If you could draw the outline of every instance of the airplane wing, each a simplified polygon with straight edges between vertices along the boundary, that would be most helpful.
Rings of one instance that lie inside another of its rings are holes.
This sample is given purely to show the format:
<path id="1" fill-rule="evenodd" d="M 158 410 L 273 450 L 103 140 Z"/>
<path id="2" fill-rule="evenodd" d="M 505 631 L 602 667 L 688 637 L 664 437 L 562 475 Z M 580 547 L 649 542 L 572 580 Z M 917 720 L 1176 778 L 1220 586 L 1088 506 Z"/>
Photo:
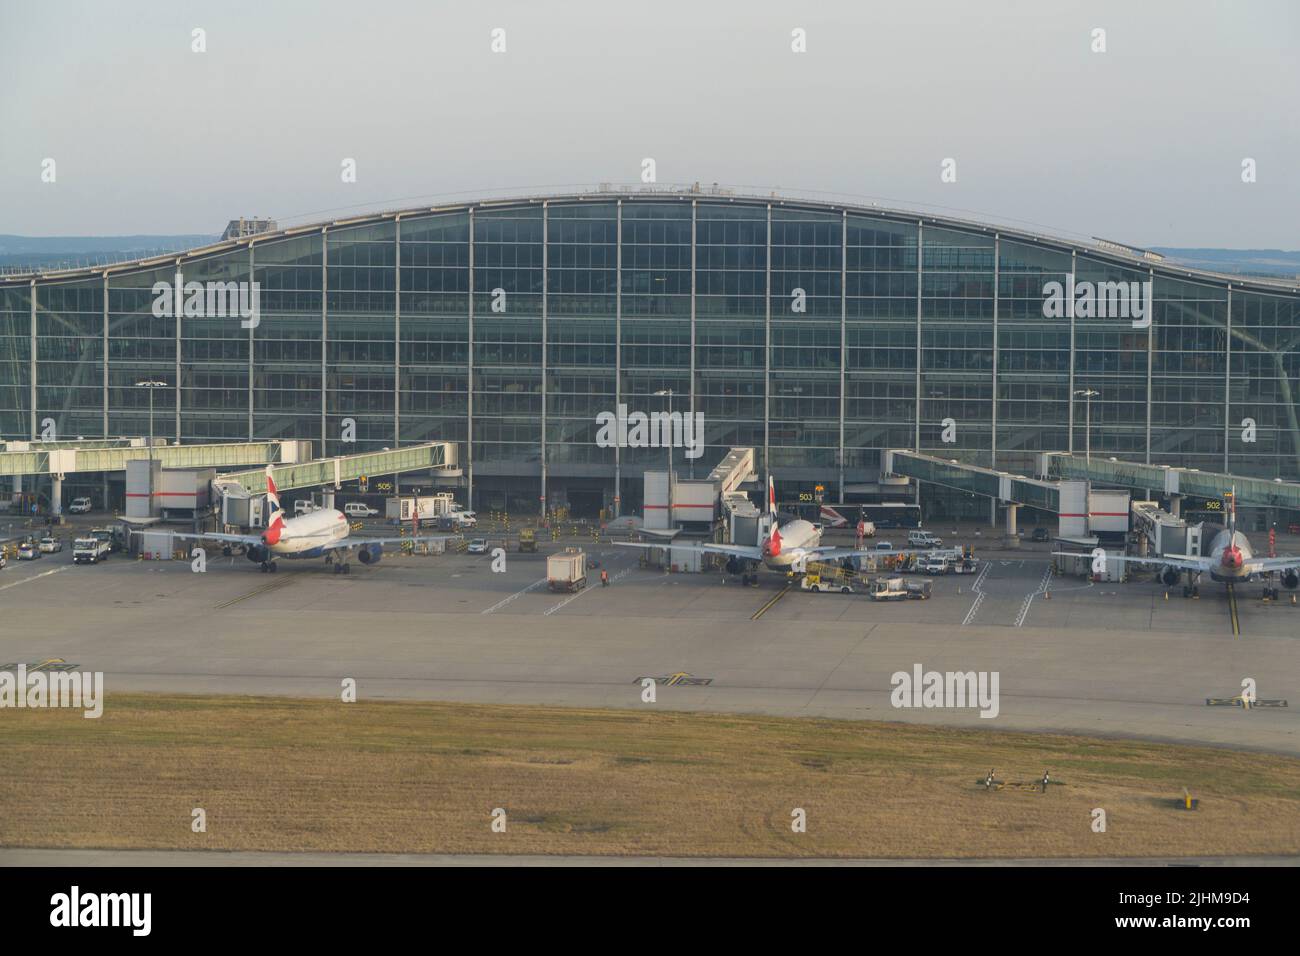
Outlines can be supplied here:
<path id="1" fill-rule="evenodd" d="M 1210 558 L 1184 555 L 1167 555 L 1155 557 L 1120 556 L 1107 555 L 1106 560 L 1112 562 L 1134 564 L 1141 566 L 1168 567 L 1204 572 L 1209 571 L 1213 564 Z M 1091 558 L 1091 552 L 1052 552 L 1053 556 L 1059 556 L 1077 558 Z"/>
<path id="2" fill-rule="evenodd" d="M 242 544 L 252 546 L 261 546 L 263 543 L 260 535 L 232 534 L 215 532 L 193 533 L 171 532 L 171 537 L 189 540 L 215 540 L 230 543 Z M 141 534 L 141 531 L 132 531 L 133 534 Z"/>
<path id="3" fill-rule="evenodd" d="M 447 540 L 456 536 L 445 535 L 447 536 L 424 536 L 414 537 L 410 536 L 391 538 L 364 537 L 358 538 L 348 537 L 337 540 L 321 546 L 321 550 L 328 551 L 334 551 L 354 548 L 367 545 L 400 545 L 415 542 L 426 542 Z"/>
<path id="4" fill-rule="evenodd" d="M 1283 571 L 1293 569 L 1300 570 L 1300 557 L 1290 557 L 1264 558 L 1254 558 L 1246 563 L 1246 570 L 1251 573 L 1261 573 Z"/>
<path id="5" fill-rule="evenodd" d="M 888 556 L 907 556 L 924 553 L 918 549 L 885 550 L 865 549 L 858 549 L 826 546 L 815 549 L 816 560 L 837 560 L 850 557 Z"/>
<path id="6" fill-rule="evenodd" d="M 763 558 L 762 550 L 756 546 L 748 546 L 706 543 L 694 544 L 673 544 L 666 541 L 658 544 L 627 542 L 613 542 L 617 546 L 645 549 L 659 549 L 670 548 L 682 551 L 706 554 L 710 553 L 727 555 L 761 562 Z"/>

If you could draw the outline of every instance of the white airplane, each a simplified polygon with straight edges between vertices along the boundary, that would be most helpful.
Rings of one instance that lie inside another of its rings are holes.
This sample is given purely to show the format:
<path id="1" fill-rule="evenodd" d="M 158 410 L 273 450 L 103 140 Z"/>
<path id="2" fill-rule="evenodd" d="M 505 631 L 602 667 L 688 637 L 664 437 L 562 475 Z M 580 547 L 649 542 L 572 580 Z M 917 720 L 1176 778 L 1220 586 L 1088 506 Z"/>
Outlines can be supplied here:
<path id="1" fill-rule="evenodd" d="M 771 530 L 766 540 L 760 545 L 751 546 L 713 543 L 671 544 L 673 550 L 707 554 L 720 554 L 728 556 L 728 572 L 738 573 L 740 562 L 758 563 L 777 573 L 803 573 L 809 561 L 832 561 L 851 557 L 913 554 L 914 550 L 872 549 L 868 550 L 821 545 L 822 528 L 802 519 L 794 519 L 782 526 L 778 526 L 776 501 L 773 480 L 768 476 L 768 512 L 771 517 Z M 669 544 L 614 542 L 618 546 L 646 549 L 665 548 Z"/>
<path id="2" fill-rule="evenodd" d="M 1186 572 L 1190 584 L 1184 587 L 1185 593 L 1195 593 L 1197 579 L 1205 573 L 1214 581 L 1228 584 L 1245 583 L 1260 575 L 1280 574 L 1281 583 L 1290 590 L 1300 586 L 1300 557 L 1282 557 L 1272 558 L 1256 557 L 1247 536 L 1237 530 L 1235 496 L 1235 490 L 1226 495 L 1228 506 L 1228 526 L 1213 537 L 1208 553 L 1202 556 L 1182 555 L 1168 555 L 1153 557 L 1123 557 L 1110 559 L 1126 563 L 1163 568 L 1159 579 L 1167 586 L 1176 585 Z"/>
<path id="3" fill-rule="evenodd" d="M 277 559 L 303 559 L 324 557 L 327 565 L 332 563 L 335 573 L 350 573 L 349 555 L 355 549 L 362 564 L 378 564 L 385 544 L 401 544 L 413 538 L 350 538 L 350 523 L 340 511 L 332 509 L 319 509 L 294 518 L 285 518 L 273 478 L 272 467 L 266 468 L 267 495 L 270 517 L 266 530 L 259 534 L 235 534 L 208 532 L 194 534 L 174 532 L 173 537 L 182 539 L 215 540 L 223 543 L 244 545 L 249 560 L 260 563 L 262 572 L 275 572 Z M 443 540 L 444 536 L 422 540 Z"/>

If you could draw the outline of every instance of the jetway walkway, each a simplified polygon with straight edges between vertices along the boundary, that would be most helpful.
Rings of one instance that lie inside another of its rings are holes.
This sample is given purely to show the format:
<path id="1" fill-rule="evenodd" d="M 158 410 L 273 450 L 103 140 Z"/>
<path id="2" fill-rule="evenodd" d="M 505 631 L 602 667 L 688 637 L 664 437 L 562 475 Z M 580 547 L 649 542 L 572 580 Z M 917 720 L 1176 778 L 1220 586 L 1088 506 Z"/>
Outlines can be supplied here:
<path id="1" fill-rule="evenodd" d="M 292 490 L 306 487 L 329 486 L 336 488 L 343 483 L 365 477 L 434 469 L 455 469 L 457 465 L 457 445 L 453 442 L 432 442 L 408 447 L 280 465 L 275 467 L 275 483 L 280 490 Z M 216 482 L 238 484 L 251 494 L 265 492 L 265 469 L 258 469 L 217 475 Z"/>
<path id="2" fill-rule="evenodd" d="M 1049 478 L 1086 480 L 1097 484 L 1127 488 L 1131 490 L 1159 492 L 1176 499 L 1180 496 L 1201 497 L 1214 500 L 1235 487 L 1237 506 L 1268 507 L 1300 511 L 1300 484 L 1275 480 L 1167 466 L 1120 461 L 1095 457 L 1089 459 L 1061 452 L 1041 454 L 1040 474 Z"/>
<path id="3" fill-rule="evenodd" d="M 903 449 L 894 449 L 884 452 L 884 474 L 901 476 L 991 498 L 1008 504 L 1028 506 L 1060 513 L 1060 485 L 1055 481 L 1029 478 Z"/>
<path id="4" fill-rule="evenodd" d="M 128 462 L 156 459 L 167 469 L 247 466 L 297 462 L 311 457 L 311 442 L 298 440 L 182 445 L 155 444 L 151 450 L 146 439 L 103 439 L 83 441 L 31 442 L 8 441 L 0 453 L 0 476 L 32 476 L 61 478 L 73 473 L 124 472 Z"/>

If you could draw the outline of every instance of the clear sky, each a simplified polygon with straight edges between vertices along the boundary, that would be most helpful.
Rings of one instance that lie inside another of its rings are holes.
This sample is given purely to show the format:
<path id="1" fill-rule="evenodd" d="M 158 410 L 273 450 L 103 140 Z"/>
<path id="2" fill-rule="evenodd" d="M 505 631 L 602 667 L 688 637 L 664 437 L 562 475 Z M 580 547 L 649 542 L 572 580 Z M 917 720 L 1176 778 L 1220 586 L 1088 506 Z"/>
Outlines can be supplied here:
<path id="1" fill-rule="evenodd" d="M 1096 235 L 1144 245 L 1300 248 L 1300 2 L 1293 0 L 1078 2 L 1059 0 L 770 2 L 766 0 L 594 0 L 293 2 L 153 0 L 127 3 L 0 0 L 0 234 L 216 233 L 239 214 L 307 222 L 458 194 L 478 197 L 505 189 L 638 181 L 643 157 L 655 158 L 660 183 L 699 181 L 852 194 L 902 206 L 1024 224 L 1071 237 Z M 957 182 L 940 182 L 941 162 L 955 159 Z M 506 52 L 491 52 L 493 28 L 505 29 Z M 1256 160 L 1257 182 L 1242 183 L 1244 158 Z M 343 159 L 356 160 L 356 183 L 340 179 Z M 790 50 L 795 28 L 806 30 L 806 53 Z M 206 31 L 206 53 L 191 52 L 195 28 Z M 1106 53 L 1092 52 L 1094 28 L 1105 29 Z M 41 182 L 46 158 L 55 160 L 55 183 Z"/>

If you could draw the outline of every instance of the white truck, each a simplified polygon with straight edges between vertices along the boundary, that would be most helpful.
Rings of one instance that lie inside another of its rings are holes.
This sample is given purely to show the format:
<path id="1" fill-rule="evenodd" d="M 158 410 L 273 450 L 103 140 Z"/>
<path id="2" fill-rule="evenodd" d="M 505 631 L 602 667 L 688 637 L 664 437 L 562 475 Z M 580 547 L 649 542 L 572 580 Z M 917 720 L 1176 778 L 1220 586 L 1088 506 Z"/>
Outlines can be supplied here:
<path id="1" fill-rule="evenodd" d="M 904 600 L 925 600 L 929 598 L 931 593 L 931 583 L 927 581 L 921 582 L 911 582 L 901 577 L 878 578 L 872 582 L 871 595 L 873 600 L 881 601 Z"/>
<path id="2" fill-rule="evenodd" d="M 111 543 L 107 540 L 95 537 L 85 537 L 76 539 L 74 543 L 73 556 L 74 563 L 79 564 L 88 563 L 93 564 L 107 559 L 111 551 Z"/>
<path id="3" fill-rule="evenodd" d="M 570 548 L 563 552 L 547 556 L 547 584 L 550 591 L 576 592 L 586 586 L 586 555 L 581 550 Z"/>

